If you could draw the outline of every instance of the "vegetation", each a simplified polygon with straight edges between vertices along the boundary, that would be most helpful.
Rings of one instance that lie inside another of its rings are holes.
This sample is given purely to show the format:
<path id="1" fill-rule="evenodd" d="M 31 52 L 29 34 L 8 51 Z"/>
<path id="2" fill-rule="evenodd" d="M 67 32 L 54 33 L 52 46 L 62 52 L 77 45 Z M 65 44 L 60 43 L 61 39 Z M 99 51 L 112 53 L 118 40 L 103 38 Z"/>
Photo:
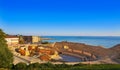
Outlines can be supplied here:
<path id="1" fill-rule="evenodd" d="M 45 41 L 43 42 L 42 40 L 41 44 L 49 44 L 49 42 Z"/>
<path id="2" fill-rule="evenodd" d="M 79 64 L 74 65 L 60 64 L 56 64 L 46 63 L 42 64 L 36 63 L 30 64 L 28 65 L 24 63 L 19 63 L 15 65 L 11 65 L 13 66 L 11 68 L 7 68 L 10 70 L 120 70 L 120 65 L 118 64 L 103 64 L 93 65 Z M 3 69 L 3 70 L 7 70 L 7 69 Z"/>
<path id="3" fill-rule="evenodd" d="M 18 70 L 23 70 L 27 68 L 27 65 L 24 63 L 19 63 L 15 65 L 13 69 Z"/>
<path id="4" fill-rule="evenodd" d="M 6 42 L 5 38 L 6 34 L 0 29 L 0 68 L 3 68 L 11 66 L 10 65 L 13 61 L 13 55 L 10 50 L 9 50 L 7 45 Z"/>

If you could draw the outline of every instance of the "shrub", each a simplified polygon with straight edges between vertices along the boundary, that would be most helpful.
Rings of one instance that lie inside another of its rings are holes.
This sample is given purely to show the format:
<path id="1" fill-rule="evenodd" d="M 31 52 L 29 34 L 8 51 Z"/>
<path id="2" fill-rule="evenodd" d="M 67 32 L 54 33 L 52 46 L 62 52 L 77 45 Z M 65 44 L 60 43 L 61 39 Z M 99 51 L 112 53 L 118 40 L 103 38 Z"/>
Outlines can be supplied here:
<path id="1" fill-rule="evenodd" d="M 41 42 L 41 44 L 49 44 L 49 42 L 45 41 L 46 42 Z"/>
<path id="2" fill-rule="evenodd" d="M 0 28 L 0 68 L 5 68 L 9 67 L 10 63 L 11 65 L 13 61 L 13 55 L 9 49 L 8 48 L 7 43 L 6 45 L 6 40 L 5 39 L 6 35 Z"/>
<path id="3" fill-rule="evenodd" d="M 27 64 L 25 63 L 21 63 L 23 62 L 19 63 L 15 65 L 15 70 L 26 70 L 27 66 Z"/>

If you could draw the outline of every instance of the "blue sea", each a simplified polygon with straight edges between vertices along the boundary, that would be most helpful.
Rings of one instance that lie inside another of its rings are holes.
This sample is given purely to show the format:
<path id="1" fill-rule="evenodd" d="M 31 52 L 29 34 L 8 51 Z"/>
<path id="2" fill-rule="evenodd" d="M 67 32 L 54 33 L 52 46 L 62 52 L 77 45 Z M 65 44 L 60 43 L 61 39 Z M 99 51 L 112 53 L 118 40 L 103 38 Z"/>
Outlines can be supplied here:
<path id="1" fill-rule="evenodd" d="M 51 38 L 51 40 L 46 40 L 44 41 L 53 42 L 57 42 L 66 41 L 71 42 L 84 43 L 90 45 L 98 46 L 102 46 L 108 48 L 112 47 L 118 44 L 120 44 L 120 36 L 41 36 L 44 38 Z"/>

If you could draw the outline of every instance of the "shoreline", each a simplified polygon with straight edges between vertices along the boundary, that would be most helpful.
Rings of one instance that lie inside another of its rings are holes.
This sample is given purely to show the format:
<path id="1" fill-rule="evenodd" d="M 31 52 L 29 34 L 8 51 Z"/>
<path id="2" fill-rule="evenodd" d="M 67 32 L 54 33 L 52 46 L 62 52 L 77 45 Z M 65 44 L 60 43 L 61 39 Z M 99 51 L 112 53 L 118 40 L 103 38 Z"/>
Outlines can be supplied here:
<path id="1" fill-rule="evenodd" d="M 110 48 L 116 45 L 116 44 L 120 44 L 119 41 L 120 41 L 120 37 L 118 36 L 43 36 L 43 38 L 52 38 L 56 40 L 48 40 L 48 42 L 53 42 L 51 43 L 56 42 L 66 41 L 71 42 L 84 43 L 90 45 L 98 46 L 102 46 L 106 48 Z"/>

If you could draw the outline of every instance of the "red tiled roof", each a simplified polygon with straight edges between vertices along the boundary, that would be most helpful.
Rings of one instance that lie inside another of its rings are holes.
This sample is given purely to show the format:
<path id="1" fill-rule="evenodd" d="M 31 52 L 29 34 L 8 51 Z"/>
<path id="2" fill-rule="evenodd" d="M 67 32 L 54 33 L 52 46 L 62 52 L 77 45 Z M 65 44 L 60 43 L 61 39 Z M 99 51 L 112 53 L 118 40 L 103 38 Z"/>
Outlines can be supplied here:
<path id="1" fill-rule="evenodd" d="M 6 38 L 18 38 L 18 36 L 6 36 Z"/>

